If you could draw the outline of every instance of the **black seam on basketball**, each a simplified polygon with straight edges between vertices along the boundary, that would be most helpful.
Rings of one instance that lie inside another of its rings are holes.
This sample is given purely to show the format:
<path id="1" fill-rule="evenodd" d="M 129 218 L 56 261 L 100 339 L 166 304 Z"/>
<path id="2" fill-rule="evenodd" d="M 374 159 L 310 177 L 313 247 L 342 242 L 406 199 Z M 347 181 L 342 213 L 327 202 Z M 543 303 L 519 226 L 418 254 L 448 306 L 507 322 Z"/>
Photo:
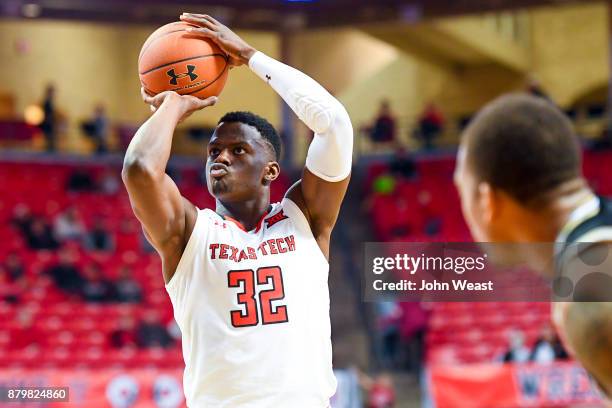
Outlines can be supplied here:
<path id="1" fill-rule="evenodd" d="M 227 58 L 226 60 L 225 58 L 226 63 L 224 67 L 224 68 L 219 75 L 203 87 L 199 88 L 188 93 L 182 94 L 183 95 L 191 95 L 204 89 L 216 82 L 225 72 L 227 68 L 228 64 Z"/>
<path id="2" fill-rule="evenodd" d="M 209 57 L 213 57 L 217 56 L 221 57 L 225 60 L 227 65 L 227 56 L 223 54 L 219 53 L 212 53 L 214 54 L 209 54 L 189 57 L 167 63 L 157 67 L 152 68 L 142 73 L 139 74 L 141 75 L 145 75 L 150 73 L 156 70 L 167 67 L 174 64 L 191 60 L 195 59 L 199 59 Z"/>
<path id="3" fill-rule="evenodd" d="M 142 57 L 148 49 L 154 42 L 163 37 L 170 34 L 182 31 L 186 31 L 186 29 L 184 28 L 180 28 L 182 29 L 179 29 L 163 33 L 153 38 L 146 47 L 141 50 L 139 55 L 138 62 L 139 64 Z M 176 22 L 173 24 L 181 24 L 181 22 Z M 192 26 L 195 27 L 197 26 Z"/>

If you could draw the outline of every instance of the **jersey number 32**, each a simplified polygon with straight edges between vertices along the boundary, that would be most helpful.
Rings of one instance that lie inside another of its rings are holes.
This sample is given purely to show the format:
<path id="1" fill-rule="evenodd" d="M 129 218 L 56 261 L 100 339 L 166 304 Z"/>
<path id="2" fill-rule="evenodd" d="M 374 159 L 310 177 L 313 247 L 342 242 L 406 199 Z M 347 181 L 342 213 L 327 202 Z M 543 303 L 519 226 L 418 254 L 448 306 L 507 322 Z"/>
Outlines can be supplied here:
<path id="1" fill-rule="evenodd" d="M 244 305 L 245 311 L 241 310 L 231 310 L 231 322 L 234 327 L 256 326 L 259 322 L 259 316 L 261 313 L 261 324 L 272 324 L 288 322 L 287 305 L 280 305 L 273 309 L 272 301 L 284 299 L 284 291 L 281 268 L 276 266 L 258 268 L 256 272 L 251 269 L 237 270 L 228 271 L 228 286 L 231 288 L 243 287 L 243 291 L 238 293 L 237 298 L 239 304 Z M 271 283 L 271 289 L 259 290 L 259 295 L 256 299 L 256 285 L 266 285 Z"/>

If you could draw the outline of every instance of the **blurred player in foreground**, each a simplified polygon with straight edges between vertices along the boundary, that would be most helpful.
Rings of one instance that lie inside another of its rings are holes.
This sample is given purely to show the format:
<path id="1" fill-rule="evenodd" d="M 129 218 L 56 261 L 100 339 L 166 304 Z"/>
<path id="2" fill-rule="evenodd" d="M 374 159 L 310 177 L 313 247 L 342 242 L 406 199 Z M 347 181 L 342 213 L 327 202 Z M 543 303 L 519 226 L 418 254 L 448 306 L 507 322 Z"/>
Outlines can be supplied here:
<path id="1" fill-rule="evenodd" d="M 568 348 L 598 383 L 605 395 L 612 396 L 612 303 L 604 303 L 612 300 L 612 256 L 602 257 L 601 253 L 608 254 L 612 240 L 612 201 L 595 196 L 582 175 L 580 147 L 570 121 L 548 100 L 532 96 L 515 94 L 500 97 L 481 110 L 464 132 L 458 155 L 455 182 L 459 192 L 464 216 L 475 240 L 479 242 L 531 243 L 556 242 L 557 254 L 552 244 L 542 252 L 526 245 L 511 247 L 524 252 L 513 254 L 527 261 L 539 271 L 554 258 L 554 264 L 556 284 L 571 284 L 574 303 L 564 302 L 553 302 L 553 318 Z M 593 274 L 583 260 L 595 257 L 603 261 L 597 268 L 603 273 Z M 573 243 L 582 242 L 579 252 L 569 250 Z M 567 277 L 580 277 L 571 280 Z"/>
<path id="2" fill-rule="evenodd" d="M 328 269 L 330 236 L 348 185 L 351 166 L 353 135 L 350 119 L 343 106 L 310 77 L 257 51 L 224 25 L 207 15 L 183 14 L 180 19 L 197 26 L 190 34 L 215 41 L 228 55 L 232 66 L 246 65 L 278 93 L 315 135 L 309 149 L 302 178 L 290 188 L 280 203 L 270 204 L 270 185 L 279 176 L 280 138 L 270 123 L 250 112 L 231 112 L 221 118 L 207 148 L 206 170 L 208 190 L 216 199 L 216 210 L 200 209 L 183 197 L 174 183 L 165 173 L 175 128 L 183 118 L 216 102 L 215 97 L 203 100 L 170 92 L 142 97 L 156 112 L 137 132 L 126 153 L 122 175 L 135 213 L 142 225 L 148 239 L 162 257 L 164 279 L 181 332 L 185 363 L 184 386 L 188 405 L 194 407 L 327 407 L 337 385 L 333 374 L 329 316 Z"/>

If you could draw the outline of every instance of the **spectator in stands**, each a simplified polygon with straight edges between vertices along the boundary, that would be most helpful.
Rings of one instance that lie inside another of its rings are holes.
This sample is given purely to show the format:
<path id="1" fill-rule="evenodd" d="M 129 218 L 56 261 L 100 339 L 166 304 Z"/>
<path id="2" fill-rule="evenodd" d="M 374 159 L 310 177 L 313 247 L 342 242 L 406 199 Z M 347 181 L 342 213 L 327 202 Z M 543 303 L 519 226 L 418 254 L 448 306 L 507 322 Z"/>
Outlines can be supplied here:
<path id="1" fill-rule="evenodd" d="M 60 214 L 59 214 L 55 220 L 54 227 L 54 233 L 56 238 L 62 242 L 72 241 L 83 242 L 86 235 L 86 229 L 75 207 L 70 207 Z"/>
<path id="2" fill-rule="evenodd" d="M 389 100 L 383 100 L 380 105 L 379 111 L 373 125 L 369 129 L 370 138 L 375 143 L 391 143 L 395 142 L 396 134 L 396 120 L 391 110 Z"/>
<path id="3" fill-rule="evenodd" d="M 138 345 L 143 348 L 157 347 L 161 347 L 165 348 L 170 346 L 174 342 L 164 326 L 160 321 L 156 311 L 148 311 L 144 316 L 144 320 L 139 325 L 136 331 L 136 337 Z"/>
<path id="4" fill-rule="evenodd" d="M 105 227 L 103 218 L 99 217 L 95 219 L 94 224 L 91 230 L 87 233 L 86 240 L 87 247 L 91 250 L 100 251 L 108 251 L 112 250 L 113 246 L 113 241 L 111 236 Z"/>
<path id="5" fill-rule="evenodd" d="M 118 172 L 114 171 L 110 166 L 105 171 L 102 177 L 99 181 L 99 189 L 101 193 L 108 195 L 114 195 L 119 191 L 120 185 L 118 177 Z"/>
<path id="6" fill-rule="evenodd" d="M 15 327 L 9 331 L 10 335 L 9 349 L 18 350 L 37 348 L 41 346 L 41 344 L 46 338 L 34 325 L 34 320 L 32 311 L 27 308 L 20 308 L 17 312 L 15 322 Z"/>
<path id="7" fill-rule="evenodd" d="M 109 340 L 111 346 L 115 348 L 121 348 L 131 346 L 137 346 L 136 333 L 136 328 L 134 319 L 130 315 L 125 315 L 120 318 L 118 323 L 118 327 L 110 333 Z"/>
<path id="8" fill-rule="evenodd" d="M 556 360 L 563 360 L 568 359 L 568 355 L 555 332 L 551 326 L 548 325 L 543 328 L 540 336 L 536 341 L 531 352 L 530 361 L 531 361 L 541 364 L 549 364 Z"/>
<path id="9" fill-rule="evenodd" d="M 21 232 L 25 237 L 29 233 L 33 219 L 30 209 L 25 203 L 19 203 L 14 206 L 13 215 L 11 219 L 11 224 Z"/>
<path id="10" fill-rule="evenodd" d="M 0 264 L 0 301 L 4 301 L 8 303 L 13 304 L 18 303 L 20 300 L 21 294 L 25 291 L 26 287 L 26 283 L 25 276 L 23 276 L 17 280 L 11 279 L 9 272 L 4 268 L 6 267 Z"/>
<path id="11" fill-rule="evenodd" d="M 366 393 L 366 398 L 365 407 L 370 408 L 391 408 L 395 406 L 396 400 L 395 392 L 393 383 L 393 379 L 390 373 L 384 372 L 379 374 L 373 378 L 361 372 L 358 372 L 359 378 L 359 383 Z"/>
<path id="12" fill-rule="evenodd" d="M 412 179 L 416 174 L 416 165 L 414 160 L 406 149 L 402 147 L 398 147 L 395 151 L 395 153 L 389 165 L 392 174 L 397 177 L 405 179 Z"/>
<path id="13" fill-rule="evenodd" d="M 93 303 L 100 303 L 114 300 L 113 287 L 110 281 L 104 277 L 101 267 L 97 264 L 90 264 L 85 267 L 84 274 L 85 282 L 83 283 L 81 293 L 84 300 Z"/>
<path id="14" fill-rule="evenodd" d="M 539 80 L 534 76 L 530 75 L 527 80 L 526 89 L 527 93 L 531 94 L 531 95 L 545 99 L 551 102 L 553 101 L 548 94 L 544 90 Z"/>
<path id="15" fill-rule="evenodd" d="M 17 252 L 10 252 L 6 257 L 4 264 L 4 268 L 6 272 L 9 281 L 14 282 L 18 281 L 25 277 L 25 266 L 23 260 Z"/>
<path id="16" fill-rule="evenodd" d="M 52 152 L 56 150 L 56 141 L 57 127 L 55 99 L 55 88 L 53 84 L 48 84 L 46 88 L 43 103 L 44 118 L 40 126 L 40 128 L 44 135 L 46 142 L 46 147 L 47 151 Z"/>
<path id="17" fill-rule="evenodd" d="M 377 318 L 377 324 L 379 339 L 379 358 L 382 366 L 386 368 L 393 368 L 398 365 L 400 332 L 399 327 L 402 311 L 399 307 L 397 302 L 394 301 L 376 302 Z"/>
<path id="18" fill-rule="evenodd" d="M 81 168 L 77 168 L 71 172 L 68 178 L 67 185 L 67 190 L 75 192 L 83 192 L 94 191 L 96 187 L 95 183 L 89 171 Z"/>
<path id="19" fill-rule="evenodd" d="M 507 363 L 508 362 L 524 363 L 529 361 L 530 355 L 529 349 L 524 345 L 524 334 L 517 330 L 510 331 L 508 336 L 509 342 L 509 348 L 503 356 L 503 362 Z"/>
<path id="20" fill-rule="evenodd" d="M 84 281 L 84 280 L 76 264 L 77 255 L 71 249 L 62 249 L 59 254 L 59 262 L 48 269 L 47 272 L 51 277 L 57 287 L 70 294 L 80 294 Z"/>
<path id="21" fill-rule="evenodd" d="M 39 250 L 52 250 L 58 248 L 59 244 L 53 233 L 51 226 L 43 219 L 39 217 L 34 217 L 29 229 L 26 232 L 26 241 L 30 249 Z"/>
<path id="22" fill-rule="evenodd" d="M 140 285 L 132 276 L 132 270 L 127 266 L 123 266 L 119 271 L 119 277 L 115 283 L 115 293 L 117 302 L 136 303 L 142 301 L 142 289 Z"/>
<path id="23" fill-rule="evenodd" d="M 433 211 L 431 207 L 432 196 L 428 190 L 420 190 L 417 196 L 417 202 L 419 206 L 420 217 L 423 223 L 423 233 L 424 233 L 430 236 L 434 236 L 441 232 L 442 226 L 442 220 L 441 216 Z"/>
<path id="24" fill-rule="evenodd" d="M 424 354 L 424 344 L 425 334 L 428 324 L 430 310 L 426 309 L 427 304 L 416 302 L 402 302 L 398 304 L 402 311 L 400 325 L 400 335 L 402 348 L 405 352 L 406 356 L 406 368 L 412 372 L 418 378 L 421 373 Z"/>
<path id="25" fill-rule="evenodd" d="M 445 123 L 445 119 L 442 113 L 434 103 L 429 103 L 419 118 L 419 128 L 418 135 L 422 142 L 425 149 L 430 150 L 434 148 L 434 140 L 440 136 L 443 131 Z"/>
<path id="26" fill-rule="evenodd" d="M 91 138 L 95 145 L 95 152 L 98 154 L 102 154 L 108 152 L 108 145 L 107 141 L 109 129 L 109 121 L 106 114 L 106 110 L 103 104 L 98 104 L 94 109 L 92 117 L 87 121 L 83 123 L 82 128 L 85 134 L 90 138 Z"/>

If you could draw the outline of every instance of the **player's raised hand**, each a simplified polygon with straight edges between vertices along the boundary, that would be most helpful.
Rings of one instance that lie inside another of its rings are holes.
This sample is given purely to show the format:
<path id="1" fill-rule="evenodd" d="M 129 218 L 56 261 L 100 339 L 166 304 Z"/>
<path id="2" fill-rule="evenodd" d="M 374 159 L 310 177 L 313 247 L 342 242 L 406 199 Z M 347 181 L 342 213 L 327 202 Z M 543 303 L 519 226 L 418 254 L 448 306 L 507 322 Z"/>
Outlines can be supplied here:
<path id="1" fill-rule="evenodd" d="M 211 39 L 224 51 L 230 56 L 229 62 L 231 66 L 239 66 L 247 63 L 256 50 L 247 43 L 230 29 L 209 15 L 201 14 L 183 13 L 180 17 L 181 21 L 198 26 L 187 30 L 193 35 Z"/>
<path id="2" fill-rule="evenodd" d="M 150 105 L 152 112 L 154 112 L 165 102 L 178 105 L 181 114 L 179 122 L 184 120 L 192 114 L 197 111 L 213 105 L 217 102 L 218 98 L 214 96 L 204 99 L 200 99 L 194 96 L 188 95 L 180 95 L 173 91 L 165 91 L 153 96 L 148 94 L 144 88 L 141 88 L 141 95 L 144 102 Z"/>

